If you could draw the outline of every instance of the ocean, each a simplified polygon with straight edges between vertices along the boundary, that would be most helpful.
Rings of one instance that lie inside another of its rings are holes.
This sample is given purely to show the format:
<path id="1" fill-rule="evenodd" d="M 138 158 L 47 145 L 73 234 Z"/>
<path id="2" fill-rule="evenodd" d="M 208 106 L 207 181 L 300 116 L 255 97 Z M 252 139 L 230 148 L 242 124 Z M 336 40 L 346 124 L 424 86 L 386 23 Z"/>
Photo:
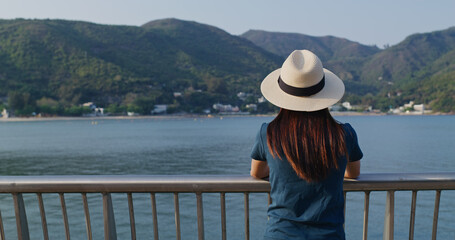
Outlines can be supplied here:
<path id="1" fill-rule="evenodd" d="M 175 118 L 88 119 L 0 122 L 0 175 L 9 175 L 152 174 L 249 174 L 251 146 L 262 122 L 269 122 L 273 117 L 246 116 L 236 117 L 192 118 L 187 117 Z M 356 130 L 364 157 L 361 161 L 361 173 L 438 172 L 455 171 L 455 116 L 335 116 L 338 121 L 350 123 Z M 434 199 L 435 192 L 423 191 L 418 193 L 416 218 L 415 239 L 431 239 Z M 438 239 L 455 239 L 455 191 L 442 191 L 438 229 Z M 363 193 L 347 193 L 346 232 L 347 239 L 362 239 Z M 227 225 L 228 239 L 243 239 L 243 194 L 227 194 Z M 149 194 L 134 194 L 134 200 L 138 239 L 153 239 L 153 231 Z M 160 239 L 175 239 L 175 231 L 173 211 L 173 196 L 169 194 L 157 194 L 159 230 Z M 182 239 L 197 239 L 196 202 L 194 194 L 180 194 Z M 250 194 L 250 239 L 261 239 L 266 219 L 267 194 Z M 219 194 L 204 194 L 205 239 L 220 239 Z M 86 239 L 84 219 L 80 194 L 66 194 L 71 235 L 71 239 Z M 385 198 L 385 192 L 372 192 L 370 203 L 369 239 L 382 239 Z M 395 239 L 403 239 L 408 237 L 411 192 L 396 192 Z M 64 232 L 58 194 L 44 194 L 44 200 L 51 239 L 64 239 Z M 126 194 L 113 195 L 118 239 L 130 239 L 130 234 Z M 31 238 L 43 239 L 36 194 L 24 194 Z M 0 208 L 7 239 L 16 239 L 15 218 L 11 194 L 0 194 Z M 101 194 L 88 194 L 94 240 L 103 238 Z"/>

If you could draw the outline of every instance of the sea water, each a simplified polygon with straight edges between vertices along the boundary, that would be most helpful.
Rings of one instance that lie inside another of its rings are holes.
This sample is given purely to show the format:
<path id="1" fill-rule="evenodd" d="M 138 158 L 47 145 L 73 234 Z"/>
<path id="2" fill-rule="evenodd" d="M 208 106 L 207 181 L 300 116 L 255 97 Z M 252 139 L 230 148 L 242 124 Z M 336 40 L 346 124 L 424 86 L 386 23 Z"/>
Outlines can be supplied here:
<path id="1" fill-rule="evenodd" d="M 261 123 L 270 121 L 273 117 L 234 117 L 190 118 L 86 119 L 58 121 L 40 121 L 0 122 L 0 175 L 59 175 L 92 174 L 248 174 L 250 165 L 250 150 Z M 455 116 L 338 116 L 337 120 L 351 123 L 357 133 L 364 157 L 361 161 L 363 173 L 404 172 L 430 172 L 455 171 Z M 434 191 L 419 191 L 417 201 L 415 239 L 430 239 L 435 195 Z M 243 194 L 226 194 L 228 239 L 244 239 Z M 455 194 L 451 191 L 442 191 L 437 239 L 455 239 Z M 347 239 L 360 239 L 362 235 L 363 209 L 363 193 L 347 193 L 346 230 Z M 152 239 L 153 233 L 150 194 L 133 194 L 138 239 Z M 175 239 L 173 194 L 157 194 L 159 234 L 160 239 Z M 221 229 L 219 194 L 204 194 L 205 239 L 220 239 Z M 197 239 L 196 203 L 195 194 L 180 194 L 182 239 Z M 261 239 L 266 221 L 267 194 L 250 194 L 250 239 Z M 50 239 L 63 239 L 65 235 L 58 194 L 43 194 L 49 230 Z M 72 239 L 86 239 L 82 202 L 80 194 L 65 194 Z M 395 203 L 395 239 L 403 239 L 408 237 L 411 192 L 397 192 Z M 372 192 L 371 197 L 368 235 L 370 239 L 382 239 L 385 199 L 385 192 Z M 127 200 L 126 194 L 113 194 L 118 239 L 130 239 L 130 233 Z M 24 194 L 31 239 L 43 239 L 36 194 Z M 0 207 L 7 239 L 17 239 L 11 194 L 1 194 Z M 94 240 L 103 238 L 101 194 L 88 194 Z"/>

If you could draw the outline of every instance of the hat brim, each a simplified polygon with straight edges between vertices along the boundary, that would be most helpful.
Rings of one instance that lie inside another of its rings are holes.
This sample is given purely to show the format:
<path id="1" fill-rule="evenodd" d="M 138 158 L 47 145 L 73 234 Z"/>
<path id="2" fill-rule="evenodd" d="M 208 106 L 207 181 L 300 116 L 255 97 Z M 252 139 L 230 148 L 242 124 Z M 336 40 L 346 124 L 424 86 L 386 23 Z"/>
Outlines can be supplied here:
<path id="1" fill-rule="evenodd" d="M 294 96 L 284 92 L 278 85 L 278 78 L 281 72 L 281 68 L 270 73 L 262 82 L 261 87 L 261 92 L 266 99 L 274 105 L 285 109 L 297 111 L 317 111 L 328 107 L 338 102 L 343 96 L 345 91 L 345 87 L 341 79 L 337 77 L 334 73 L 324 68 L 325 80 L 325 86 L 321 91 L 313 95 L 306 97 L 302 97 Z"/>

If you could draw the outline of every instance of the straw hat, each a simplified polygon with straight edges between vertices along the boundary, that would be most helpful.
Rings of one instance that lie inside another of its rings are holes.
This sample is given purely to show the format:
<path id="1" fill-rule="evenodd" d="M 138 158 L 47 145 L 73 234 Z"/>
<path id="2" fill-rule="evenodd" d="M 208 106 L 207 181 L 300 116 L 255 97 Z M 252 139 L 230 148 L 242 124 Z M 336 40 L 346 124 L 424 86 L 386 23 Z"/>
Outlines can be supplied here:
<path id="1" fill-rule="evenodd" d="M 307 50 L 294 50 L 288 57 L 283 64 L 281 68 L 274 71 L 267 76 L 263 81 L 261 85 L 261 92 L 266 99 L 273 104 L 281 108 L 298 111 L 317 111 L 328 107 L 334 104 L 340 100 L 344 94 L 345 88 L 342 80 L 329 70 L 323 68 L 321 61 L 315 54 Z"/>

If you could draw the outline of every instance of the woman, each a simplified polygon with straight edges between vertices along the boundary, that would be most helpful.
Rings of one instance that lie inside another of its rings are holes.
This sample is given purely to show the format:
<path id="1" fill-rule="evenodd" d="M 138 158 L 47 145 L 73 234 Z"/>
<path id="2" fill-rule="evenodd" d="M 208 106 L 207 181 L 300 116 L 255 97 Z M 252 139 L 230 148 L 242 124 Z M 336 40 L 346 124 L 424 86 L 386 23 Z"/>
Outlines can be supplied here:
<path id="1" fill-rule="evenodd" d="M 272 203 L 268 210 L 268 221 L 264 239 L 345 239 L 343 226 L 344 222 L 343 178 L 357 178 L 360 172 L 360 160 L 363 155 L 359 147 L 355 130 L 348 124 L 341 124 L 334 120 L 328 111 L 328 107 L 339 101 L 344 93 L 344 84 L 335 74 L 323 68 L 318 56 L 307 50 L 295 50 L 284 62 L 282 68 L 275 70 L 264 79 L 261 85 L 261 92 L 268 101 L 282 109 L 272 122 L 262 125 L 252 150 L 251 175 L 257 178 L 270 177 Z"/>

